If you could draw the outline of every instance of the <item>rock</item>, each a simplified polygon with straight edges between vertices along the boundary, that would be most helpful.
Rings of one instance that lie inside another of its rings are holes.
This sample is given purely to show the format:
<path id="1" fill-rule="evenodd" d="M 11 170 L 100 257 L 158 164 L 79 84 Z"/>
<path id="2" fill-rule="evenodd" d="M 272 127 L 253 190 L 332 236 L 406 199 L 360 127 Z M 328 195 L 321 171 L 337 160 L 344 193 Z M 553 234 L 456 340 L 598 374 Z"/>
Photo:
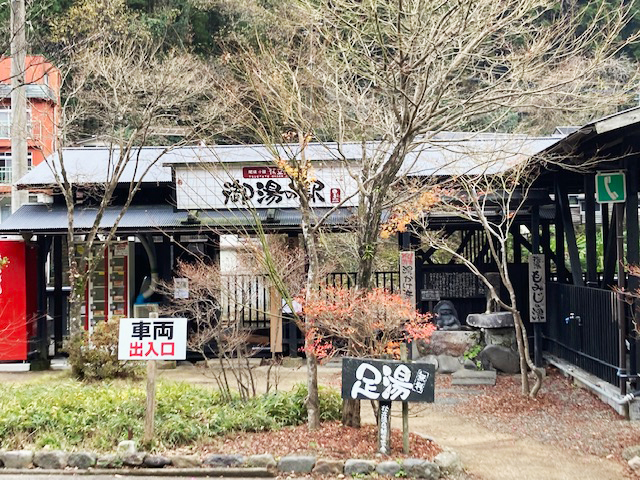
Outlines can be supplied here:
<path id="1" fill-rule="evenodd" d="M 513 315 L 509 312 L 494 312 L 496 313 L 468 314 L 466 321 L 467 325 L 479 328 L 496 328 L 513 327 L 515 323 L 514 322 Z"/>
<path id="2" fill-rule="evenodd" d="M 462 463 L 458 454 L 454 452 L 450 451 L 443 451 L 434 458 L 434 462 L 440 469 L 440 471 L 448 475 L 454 475 L 459 474 L 463 472 L 463 468 Z"/>
<path id="3" fill-rule="evenodd" d="M 96 468 L 118 468 L 122 467 L 123 463 L 122 459 L 118 456 L 114 454 L 104 454 L 106 455 L 101 455 L 97 457 L 96 464 Z"/>
<path id="4" fill-rule="evenodd" d="M 259 454 L 257 455 L 251 455 L 246 459 L 245 464 L 247 467 L 262 468 L 274 468 L 278 465 L 273 455 L 269 454 Z"/>
<path id="5" fill-rule="evenodd" d="M 485 369 L 494 368 L 505 373 L 511 374 L 520 373 L 519 357 L 517 353 L 509 348 L 498 345 L 487 345 L 480 353 L 478 357 Z"/>
<path id="6" fill-rule="evenodd" d="M 375 470 L 376 466 L 376 462 L 371 460 L 353 459 L 347 459 L 344 465 L 344 471 L 345 475 L 367 475 L 371 473 Z"/>
<path id="7" fill-rule="evenodd" d="M 133 467 L 137 467 L 142 465 L 146 456 L 146 452 L 137 452 L 124 456 L 126 457 L 122 457 L 123 463 L 124 465 Z"/>
<path id="8" fill-rule="evenodd" d="M 463 368 L 462 364 L 459 357 L 455 357 L 447 355 L 438 355 L 437 358 L 438 364 L 438 368 L 437 372 L 446 374 L 455 372 Z"/>
<path id="9" fill-rule="evenodd" d="M 33 461 L 34 455 L 32 451 L 26 450 L 19 450 L 15 451 L 9 451 L 3 452 L 2 457 L 2 461 L 4 464 L 5 468 L 12 469 L 18 469 L 29 468 Z"/>
<path id="10" fill-rule="evenodd" d="M 171 464 L 171 460 L 165 456 L 159 455 L 145 455 L 143 462 L 143 465 L 148 468 L 162 468 L 166 466 Z"/>
<path id="11" fill-rule="evenodd" d="M 206 466 L 213 467 L 234 467 L 241 466 L 245 461 L 245 457 L 241 455 L 233 454 L 210 454 L 204 458 L 203 462 Z"/>
<path id="12" fill-rule="evenodd" d="M 403 460 L 402 467 L 408 477 L 421 478 L 429 480 L 437 480 L 440 476 L 440 468 L 434 463 L 420 459 L 411 458 Z"/>
<path id="13" fill-rule="evenodd" d="M 312 473 L 320 475 L 326 475 L 335 476 L 343 473 L 344 469 L 344 462 L 340 460 L 326 459 L 318 459 L 312 471 Z"/>
<path id="14" fill-rule="evenodd" d="M 56 450 L 41 450 L 43 451 L 36 452 L 33 458 L 33 464 L 37 467 L 45 469 L 63 469 L 67 466 L 68 456 L 67 452 Z"/>
<path id="15" fill-rule="evenodd" d="M 464 369 L 473 370 L 477 370 L 478 368 L 476 364 L 473 360 L 466 358 L 465 358 L 463 362 L 463 367 Z"/>
<path id="16" fill-rule="evenodd" d="M 286 456 L 282 457 L 278 463 L 278 470 L 283 472 L 306 473 L 310 473 L 313 469 L 315 465 L 316 461 L 316 456 Z"/>
<path id="17" fill-rule="evenodd" d="M 116 452 L 116 454 L 122 458 L 126 457 L 137 452 L 136 444 L 135 441 L 129 440 L 121 441 L 118 445 Z"/>
<path id="18" fill-rule="evenodd" d="M 67 463 L 69 467 L 81 469 L 87 469 L 96 466 L 97 457 L 95 453 L 89 452 L 75 452 L 70 454 Z"/>
<path id="19" fill-rule="evenodd" d="M 3 457 L 2 456 L 4 452 L 2 451 L 0 451 L 0 468 L 4 467 Z"/>
<path id="20" fill-rule="evenodd" d="M 640 456 L 635 456 L 629 460 L 628 463 L 629 466 L 634 472 L 639 473 L 640 471 Z"/>
<path id="21" fill-rule="evenodd" d="M 433 332 L 428 342 L 422 341 L 418 341 L 418 351 L 422 356 L 431 355 L 448 355 L 456 357 L 462 356 L 465 352 L 475 345 L 480 342 L 480 336 L 479 332 L 471 331 L 440 331 Z"/>
<path id="22" fill-rule="evenodd" d="M 500 345 L 509 348 L 513 350 L 517 350 L 517 341 L 514 327 L 508 328 L 486 329 L 482 330 L 485 345 Z"/>
<path id="23" fill-rule="evenodd" d="M 430 355 L 432 354 L 421 357 L 416 360 L 417 363 L 424 363 L 434 365 L 435 370 L 437 371 L 439 366 L 438 363 L 438 357 L 435 355 Z"/>
<path id="24" fill-rule="evenodd" d="M 476 371 L 464 369 L 452 374 L 452 385 L 495 385 L 496 381 L 496 371 Z"/>
<path id="25" fill-rule="evenodd" d="M 640 456 L 640 445 L 635 445 L 625 448 L 622 452 L 622 457 L 627 461 L 631 460 L 633 457 Z"/>
<path id="26" fill-rule="evenodd" d="M 380 475 L 392 476 L 396 476 L 402 469 L 401 465 L 395 461 L 385 461 L 380 463 L 376 467 L 376 472 Z"/>
<path id="27" fill-rule="evenodd" d="M 197 468 L 202 465 L 202 461 L 198 455 L 175 455 L 169 457 L 172 465 L 177 468 Z"/>

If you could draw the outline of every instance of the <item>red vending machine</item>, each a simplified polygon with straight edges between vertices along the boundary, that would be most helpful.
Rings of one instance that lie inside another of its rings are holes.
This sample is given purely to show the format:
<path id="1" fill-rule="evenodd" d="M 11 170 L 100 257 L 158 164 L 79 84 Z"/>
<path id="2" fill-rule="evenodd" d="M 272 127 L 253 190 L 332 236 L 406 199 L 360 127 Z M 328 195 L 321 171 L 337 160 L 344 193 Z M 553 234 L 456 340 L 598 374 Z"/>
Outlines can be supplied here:
<path id="1" fill-rule="evenodd" d="M 0 240 L 0 258 L 2 267 L 0 271 L 0 361 L 25 361 L 29 352 L 29 339 L 36 334 L 37 316 L 37 247 L 21 240 Z"/>

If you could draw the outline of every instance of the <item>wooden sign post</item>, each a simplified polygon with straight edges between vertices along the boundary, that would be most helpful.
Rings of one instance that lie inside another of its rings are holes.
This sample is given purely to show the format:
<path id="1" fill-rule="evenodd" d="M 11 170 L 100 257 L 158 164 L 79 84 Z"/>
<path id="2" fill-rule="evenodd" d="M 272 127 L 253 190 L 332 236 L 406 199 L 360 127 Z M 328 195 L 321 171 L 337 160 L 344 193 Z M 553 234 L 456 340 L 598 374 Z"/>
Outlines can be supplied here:
<path id="1" fill-rule="evenodd" d="M 390 454 L 390 431 L 391 405 L 393 401 L 412 402 L 433 402 L 435 386 L 435 369 L 433 364 L 413 363 L 406 363 L 390 360 L 384 360 L 364 359 L 344 357 L 342 368 L 342 398 L 361 400 L 379 400 L 379 418 L 378 441 L 380 453 Z"/>
<path id="2" fill-rule="evenodd" d="M 158 318 L 158 313 L 152 311 L 147 318 L 124 318 L 120 320 L 118 351 L 118 360 L 147 360 L 146 404 L 143 441 L 146 445 L 154 439 L 154 423 L 156 404 L 156 380 L 157 360 L 186 360 L 187 319 L 183 318 Z"/>

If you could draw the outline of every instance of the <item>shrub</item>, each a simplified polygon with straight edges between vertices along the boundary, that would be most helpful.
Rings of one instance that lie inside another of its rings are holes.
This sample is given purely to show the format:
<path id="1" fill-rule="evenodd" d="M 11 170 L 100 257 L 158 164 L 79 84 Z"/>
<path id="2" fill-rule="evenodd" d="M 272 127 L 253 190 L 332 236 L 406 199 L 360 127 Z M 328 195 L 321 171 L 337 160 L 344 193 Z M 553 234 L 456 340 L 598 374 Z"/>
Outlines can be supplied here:
<path id="1" fill-rule="evenodd" d="M 118 322 L 101 322 L 94 329 L 91 335 L 83 332 L 72 337 L 66 350 L 69 355 L 69 362 L 72 368 L 72 372 L 78 379 L 97 380 L 120 378 L 134 378 L 142 372 L 143 365 L 139 362 L 119 361 L 117 357 L 118 339 L 119 326 Z"/>
<path id="2" fill-rule="evenodd" d="M 51 447 L 66 449 L 91 449 L 99 451 L 112 451 L 121 440 L 127 439 L 130 431 L 136 440 L 142 439 L 145 395 L 142 387 L 123 384 L 83 384 L 72 380 L 61 383 L 12 386 L 0 386 L 0 448 L 10 449 Z M 304 403 L 307 393 L 305 386 L 299 386 L 291 392 L 280 392 L 259 396 L 243 402 L 239 396 L 227 401 L 219 392 L 180 383 L 160 383 L 157 391 L 156 436 L 159 447 L 172 448 L 206 441 L 211 437 L 239 431 L 264 431 L 302 424 L 306 418 Z M 341 401 L 338 392 L 322 389 L 320 393 L 320 415 L 323 420 L 336 420 L 340 418 Z"/>

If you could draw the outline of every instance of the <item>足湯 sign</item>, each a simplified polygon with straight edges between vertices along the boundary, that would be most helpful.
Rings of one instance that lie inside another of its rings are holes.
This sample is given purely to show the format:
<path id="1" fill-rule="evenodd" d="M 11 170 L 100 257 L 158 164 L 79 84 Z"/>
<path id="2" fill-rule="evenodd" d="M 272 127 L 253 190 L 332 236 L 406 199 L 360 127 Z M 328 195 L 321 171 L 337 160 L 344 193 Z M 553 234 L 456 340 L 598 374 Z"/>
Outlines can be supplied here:
<path id="1" fill-rule="evenodd" d="M 351 358 L 345 357 L 343 361 L 342 370 L 342 397 L 349 399 L 389 401 L 426 402 L 434 402 L 434 390 L 435 370 L 433 364 L 419 363 L 406 363 L 390 360 L 380 360 Z"/>
<path id="2" fill-rule="evenodd" d="M 183 318 L 124 318 L 120 320 L 118 354 L 118 360 L 186 360 L 187 319 Z"/>

